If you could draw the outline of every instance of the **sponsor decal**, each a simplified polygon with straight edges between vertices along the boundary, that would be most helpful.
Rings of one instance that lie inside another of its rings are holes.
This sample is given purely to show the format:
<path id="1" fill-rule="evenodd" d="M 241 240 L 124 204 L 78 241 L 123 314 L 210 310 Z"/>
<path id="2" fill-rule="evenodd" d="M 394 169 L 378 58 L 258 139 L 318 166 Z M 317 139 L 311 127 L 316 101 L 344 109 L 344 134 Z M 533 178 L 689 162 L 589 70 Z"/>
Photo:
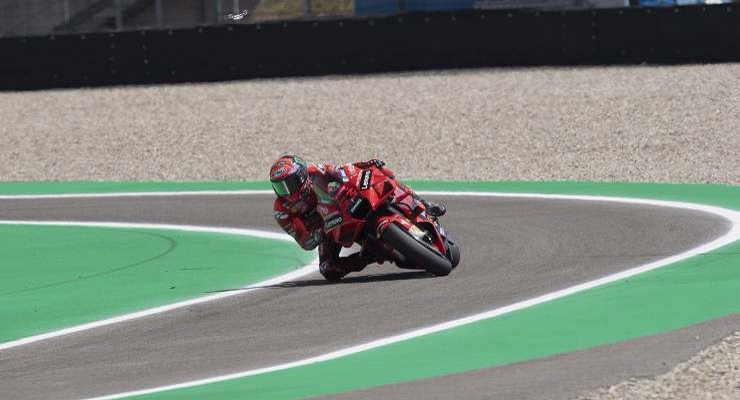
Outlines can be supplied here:
<path id="1" fill-rule="evenodd" d="M 340 214 L 328 220 L 325 223 L 324 227 L 324 231 L 328 232 L 329 231 L 341 225 L 343 221 L 343 219 Z"/>
<path id="2" fill-rule="evenodd" d="M 386 219 L 384 220 L 383 220 L 378 224 L 376 232 L 376 237 L 379 238 L 380 238 L 382 232 L 389 226 L 390 222 L 390 220 Z"/>
<path id="3" fill-rule="evenodd" d="M 362 203 L 362 199 L 358 199 L 352 204 L 349 210 L 350 214 L 354 214 Z"/>
<path id="4" fill-rule="evenodd" d="M 271 178 L 275 179 L 276 178 L 286 173 L 288 171 L 284 168 L 279 168 L 281 169 L 278 169 L 272 173 Z"/>
<path id="5" fill-rule="evenodd" d="M 327 186 L 327 190 L 329 195 L 333 197 L 335 196 L 341 186 L 342 185 L 338 182 L 329 182 Z"/>
<path id="6" fill-rule="evenodd" d="M 339 171 L 340 174 L 342 179 L 342 182 L 346 183 L 349 180 L 346 173 L 345 172 L 343 168 L 340 168 Z"/>
<path id="7" fill-rule="evenodd" d="M 274 212 L 274 215 L 275 219 L 280 220 L 284 220 L 289 218 L 288 214 L 281 212 Z"/>
<path id="8" fill-rule="evenodd" d="M 360 181 L 360 189 L 363 190 L 369 189 L 372 179 L 372 171 L 370 170 L 366 170 L 361 174 Z"/>

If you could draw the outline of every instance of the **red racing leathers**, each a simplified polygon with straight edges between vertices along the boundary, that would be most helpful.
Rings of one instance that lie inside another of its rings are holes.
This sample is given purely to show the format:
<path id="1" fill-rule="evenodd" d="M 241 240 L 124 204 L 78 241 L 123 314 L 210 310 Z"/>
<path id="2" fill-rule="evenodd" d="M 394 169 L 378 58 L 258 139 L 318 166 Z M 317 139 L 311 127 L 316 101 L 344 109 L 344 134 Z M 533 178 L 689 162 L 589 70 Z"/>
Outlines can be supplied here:
<path id="1" fill-rule="evenodd" d="M 376 160 L 342 165 L 321 164 L 308 166 L 308 172 L 312 190 L 296 202 L 290 202 L 286 199 L 279 197 L 274 201 L 274 216 L 281 228 L 294 238 L 303 249 L 311 250 L 319 246 L 319 258 L 322 271 L 334 271 L 342 273 L 347 273 L 360 270 L 370 263 L 377 260 L 371 257 L 366 257 L 356 254 L 346 257 L 338 257 L 342 246 L 330 240 L 324 240 L 324 234 L 339 226 L 336 221 L 340 214 L 333 198 L 343 181 L 344 168 L 366 168 L 376 165 Z M 389 177 L 393 177 L 393 172 L 386 167 L 378 168 Z"/>

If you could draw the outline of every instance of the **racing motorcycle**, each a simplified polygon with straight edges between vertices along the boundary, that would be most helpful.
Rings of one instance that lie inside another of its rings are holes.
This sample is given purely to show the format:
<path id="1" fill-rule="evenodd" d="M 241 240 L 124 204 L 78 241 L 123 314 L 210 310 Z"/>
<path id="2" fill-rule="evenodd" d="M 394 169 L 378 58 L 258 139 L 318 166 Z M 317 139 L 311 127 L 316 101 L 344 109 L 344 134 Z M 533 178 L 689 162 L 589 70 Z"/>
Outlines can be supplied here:
<path id="1" fill-rule="evenodd" d="M 460 251 L 456 243 L 444 228 L 438 219 L 427 214 L 425 205 L 418 201 L 395 180 L 387 176 L 375 166 L 364 169 L 350 166 L 341 168 L 342 182 L 331 195 L 336 207 L 332 207 L 331 214 L 319 205 L 318 209 L 324 218 L 326 238 L 345 247 L 351 247 L 355 242 L 361 246 L 363 254 L 371 254 L 384 261 L 391 261 L 400 268 L 425 270 L 437 276 L 447 276 L 460 262 Z M 329 275 L 324 277 L 329 280 L 337 280 L 341 277 Z"/>

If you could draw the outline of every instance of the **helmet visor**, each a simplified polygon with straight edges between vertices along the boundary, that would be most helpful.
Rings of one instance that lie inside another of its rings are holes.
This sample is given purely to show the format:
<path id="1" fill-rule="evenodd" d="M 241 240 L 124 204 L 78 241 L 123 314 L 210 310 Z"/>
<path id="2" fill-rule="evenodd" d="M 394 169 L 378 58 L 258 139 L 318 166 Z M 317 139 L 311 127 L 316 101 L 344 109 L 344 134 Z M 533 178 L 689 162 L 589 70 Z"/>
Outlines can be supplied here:
<path id="1" fill-rule="evenodd" d="M 282 181 L 272 182 L 272 186 L 275 192 L 278 196 L 285 197 L 289 196 L 290 192 L 289 194 L 287 187 L 284 182 L 284 181 L 280 180 Z"/>
<path id="2" fill-rule="evenodd" d="M 282 180 L 278 181 L 272 182 L 273 189 L 278 196 L 285 197 L 292 195 L 299 192 L 303 186 L 305 179 L 305 175 L 304 171 L 300 171 L 291 175 Z"/>

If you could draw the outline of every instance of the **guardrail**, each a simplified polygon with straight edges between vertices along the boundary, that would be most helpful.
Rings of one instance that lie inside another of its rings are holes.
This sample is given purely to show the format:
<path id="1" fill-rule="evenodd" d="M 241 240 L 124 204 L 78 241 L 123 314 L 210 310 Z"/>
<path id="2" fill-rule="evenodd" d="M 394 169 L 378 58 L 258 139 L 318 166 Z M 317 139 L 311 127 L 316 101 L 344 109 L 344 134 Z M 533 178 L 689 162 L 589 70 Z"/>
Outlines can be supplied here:
<path id="1" fill-rule="evenodd" d="M 307 21 L 295 21 L 171 30 L 152 30 L 97 34 L 82 34 L 0 39 L 0 89 L 35 89 L 57 87 L 223 80 L 329 74 L 364 73 L 406 70 L 526 65 L 556 65 L 720 62 L 740 61 L 740 14 L 730 5 L 669 8 L 634 8 L 547 12 L 541 11 L 509 10 L 421 13 L 385 17 Z"/>

